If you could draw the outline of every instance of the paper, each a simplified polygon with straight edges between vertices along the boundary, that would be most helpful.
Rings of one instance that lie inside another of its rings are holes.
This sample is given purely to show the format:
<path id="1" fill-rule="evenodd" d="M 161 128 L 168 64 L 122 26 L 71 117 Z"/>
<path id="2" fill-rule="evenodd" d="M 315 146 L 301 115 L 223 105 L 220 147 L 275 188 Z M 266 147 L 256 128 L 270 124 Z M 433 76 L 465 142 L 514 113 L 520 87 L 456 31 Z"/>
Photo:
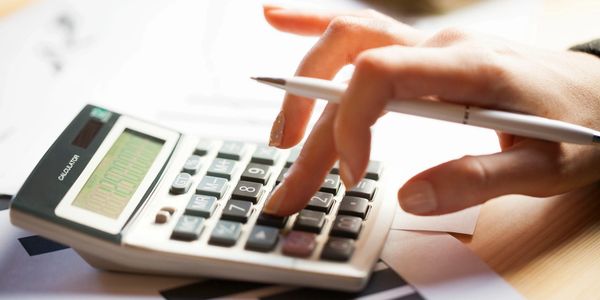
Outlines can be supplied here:
<path id="1" fill-rule="evenodd" d="M 458 212 L 437 216 L 426 216 L 426 217 L 409 214 L 399 209 L 395 216 L 391 229 L 415 230 L 415 228 L 423 231 L 448 232 L 472 235 L 475 230 L 480 210 L 480 206 L 476 206 Z"/>
<path id="2" fill-rule="evenodd" d="M 404 277 L 427 299 L 460 299 L 464 300 L 491 299 L 507 300 L 514 299 L 524 299 L 519 293 L 463 244 L 448 234 L 442 233 L 429 233 L 394 230 L 389 233 L 386 244 L 381 256 L 385 263 Z"/>

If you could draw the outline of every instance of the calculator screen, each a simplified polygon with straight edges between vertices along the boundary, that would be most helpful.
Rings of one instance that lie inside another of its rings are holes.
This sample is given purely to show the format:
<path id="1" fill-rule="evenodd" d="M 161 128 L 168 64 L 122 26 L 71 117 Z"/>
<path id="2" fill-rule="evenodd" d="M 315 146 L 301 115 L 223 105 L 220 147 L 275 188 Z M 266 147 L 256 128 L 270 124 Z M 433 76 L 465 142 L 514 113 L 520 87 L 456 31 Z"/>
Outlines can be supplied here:
<path id="1" fill-rule="evenodd" d="M 126 128 L 120 135 L 105 155 L 75 198 L 72 205 L 116 220 L 129 202 L 158 155 L 165 141 Z"/>

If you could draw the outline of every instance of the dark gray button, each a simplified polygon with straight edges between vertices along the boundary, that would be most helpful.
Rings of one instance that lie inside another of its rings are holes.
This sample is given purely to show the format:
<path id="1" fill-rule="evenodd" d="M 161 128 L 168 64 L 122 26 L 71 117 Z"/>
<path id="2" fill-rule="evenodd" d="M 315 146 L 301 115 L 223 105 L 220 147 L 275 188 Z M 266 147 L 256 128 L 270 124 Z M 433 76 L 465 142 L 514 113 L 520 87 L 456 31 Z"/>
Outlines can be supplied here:
<path id="1" fill-rule="evenodd" d="M 217 177 L 209 176 L 204 176 L 196 188 L 196 193 L 206 195 L 217 197 L 218 199 L 222 198 L 222 197 L 226 190 L 228 185 L 226 179 Z"/>
<path id="2" fill-rule="evenodd" d="M 357 184 L 356 186 L 346 192 L 346 195 L 350 196 L 354 196 L 364 198 L 371 200 L 375 191 L 377 182 L 371 179 L 361 179 Z"/>
<path id="3" fill-rule="evenodd" d="M 294 226 L 294 230 L 306 231 L 316 233 L 320 233 L 322 228 L 325 224 L 325 213 L 304 209 L 297 215 Z"/>
<path id="4" fill-rule="evenodd" d="M 273 250 L 277 243 L 279 236 L 279 229 L 272 227 L 256 225 L 253 229 L 248 238 L 245 248 L 250 250 L 266 252 Z"/>
<path id="5" fill-rule="evenodd" d="M 338 211 L 338 215 L 348 215 L 355 216 L 359 217 L 363 219 L 366 217 L 367 211 L 369 207 L 369 201 L 363 198 L 350 196 L 345 196 L 342 200 L 339 207 Z"/>
<path id="6" fill-rule="evenodd" d="M 383 171 L 383 165 L 381 162 L 377 161 L 370 161 L 367 168 L 365 177 L 369 179 L 378 180 L 379 180 Z"/>
<path id="7" fill-rule="evenodd" d="M 287 158 L 286 161 L 285 167 L 289 167 L 288 168 L 295 162 L 299 155 L 301 150 L 301 147 L 297 147 L 292 149 L 291 149 Z"/>
<path id="8" fill-rule="evenodd" d="M 236 221 L 246 223 L 248 219 L 252 212 L 252 203 L 247 201 L 239 200 L 229 200 L 223 210 L 221 219 Z"/>
<path id="9" fill-rule="evenodd" d="M 236 161 L 227 159 L 219 158 L 215 158 L 209 167 L 206 175 L 225 178 L 230 181 L 232 176 L 235 171 Z"/>
<path id="10" fill-rule="evenodd" d="M 285 227 L 286 223 L 287 223 L 288 217 L 283 217 L 271 215 L 263 213 L 261 213 L 257 219 L 256 223 L 260 225 L 262 225 L 274 227 L 281 228 Z"/>
<path id="11" fill-rule="evenodd" d="M 323 183 L 321 186 L 320 191 L 334 194 L 334 196 L 338 192 L 340 185 L 340 176 L 338 175 L 332 174 L 328 174 L 325 178 Z"/>
<path id="12" fill-rule="evenodd" d="M 210 152 L 214 146 L 215 143 L 213 142 L 214 141 L 202 139 L 204 140 L 200 140 L 196 146 L 194 153 L 195 154 L 201 156 L 203 156 Z"/>
<path id="13" fill-rule="evenodd" d="M 334 237 L 330 237 L 325 245 L 323 250 L 321 254 L 322 259 L 337 261 L 348 261 L 351 257 L 354 251 L 355 247 L 355 242 L 351 239 Z"/>
<path id="14" fill-rule="evenodd" d="M 210 244 L 224 246 L 232 246 L 236 243 L 239 238 L 241 234 L 241 223 L 221 220 L 217 222 L 211 234 L 209 241 Z"/>
<path id="15" fill-rule="evenodd" d="M 182 240 L 190 241 L 198 239 L 202 231 L 205 219 L 201 217 L 187 215 L 183 215 L 179 220 L 174 229 L 171 238 L 175 239 Z"/>
<path id="16" fill-rule="evenodd" d="M 320 211 L 327 213 L 328 213 L 332 206 L 334 197 L 333 194 L 321 192 L 317 192 L 316 194 L 311 197 L 311 199 L 306 208 L 308 209 Z"/>
<path id="17" fill-rule="evenodd" d="M 284 168 L 280 173 L 276 181 L 276 185 L 280 183 L 284 179 L 286 175 L 289 170 L 288 168 Z"/>
<path id="18" fill-rule="evenodd" d="M 183 172 L 193 175 L 196 174 L 199 169 L 200 169 L 201 165 L 202 158 L 200 156 L 196 155 L 191 155 L 186 161 L 183 167 Z"/>
<path id="19" fill-rule="evenodd" d="M 252 156 L 251 161 L 257 163 L 269 165 L 274 165 L 277 160 L 279 156 L 280 152 L 277 148 L 261 145 L 256 147 L 256 149 Z"/>
<path id="20" fill-rule="evenodd" d="M 217 205 L 217 198 L 213 196 L 201 195 L 193 195 L 186 208 L 185 213 L 189 215 L 201 216 L 207 218 L 211 217 Z"/>
<path id="21" fill-rule="evenodd" d="M 244 153 L 246 148 L 245 143 L 241 142 L 230 141 L 226 141 L 225 143 L 224 141 L 219 151 L 217 157 L 222 158 L 237 160 L 240 160 Z"/>
<path id="22" fill-rule="evenodd" d="M 263 185 L 259 183 L 246 181 L 239 181 L 232 194 L 232 199 L 239 199 L 249 201 L 253 203 L 257 203 L 259 198 L 262 194 L 262 189 Z"/>
<path id="23" fill-rule="evenodd" d="M 330 171 L 330 174 L 338 174 L 339 176 L 339 162 L 336 161 L 334 165 Z"/>
<path id="24" fill-rule="evenodd" d="M 172 184 L 170 189 L 170 193 L 175 194 L 183 194 L 187 192 L 191 186 L 192 182 L 192 177 L 190 174 L 186 173 L 179 173 L 176 177 Z"/>
<path id="25" fill-rule="evenodd" d="M 332 226 L 331 233 L 329 233 L 333 236 L 352 238 L 356 239 L 361 231 L 362 225 L 362 219 L 358 217 L 342 215 L 338 215 L 335 220 Z"/>
<path id="26" fill-rule="evenodd" d="M 255 163 L 250 163 L 246 168 L 241 177 L 242 180 L 249 181 L 257 182 L 262 184 L 266 184 L 269 179 L 271 175 L 271 169 L 268 165 Z"/>

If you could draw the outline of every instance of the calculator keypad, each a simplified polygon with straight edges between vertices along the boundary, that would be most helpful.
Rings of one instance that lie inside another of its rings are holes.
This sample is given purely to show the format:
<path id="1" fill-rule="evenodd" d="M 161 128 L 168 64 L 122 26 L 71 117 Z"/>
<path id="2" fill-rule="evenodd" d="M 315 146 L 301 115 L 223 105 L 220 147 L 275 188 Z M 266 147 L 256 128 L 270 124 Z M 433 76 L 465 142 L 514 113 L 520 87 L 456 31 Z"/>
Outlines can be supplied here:
<path id="1" fill-rule="evenodd" d="M 281 150 L 261 145 L 256 146 L 252 153 L 249 145 L 241 142 L 224 142 L 220 145 L 211 140 L 201 140 L 183 164 L 180 172 L 171 184 L 170 193 L 174 195 L 189 194 L 183 215 L 176 220 L 171 236 L 172 240 L 195 241 L 208 234 L 204 241 L 216 247 L 233 247 L 244 237 L 239 246 L 246 250 L 266 253 L 279 252 L 284 255 L 303 258 L 314 257 L 331 261 L 347 261 L 351 259 L 356 247 L 356 241 L 361 236 L 377 187 L 377 181 L 381 176 L 382 167 L 380 162 L 370 162 L 365 176 L 355 187 L 345 190 L 342 185 L 337 163 L 323 181 L 319 190 L 311 198 L 304 209 L 294 216 L 282 217 L 265 214 L 259 211 L 268 193 L 285 178 L 286 174 L 299 155 L 299 148 L 291 150 L 283 163 Z M 156 214 L 155 225 L 165 226 L 173 216 L 173 212 L 166 213 L 161 210 Z M 187 194 L 193 182 L 198 182 L 194 191 Z"/>

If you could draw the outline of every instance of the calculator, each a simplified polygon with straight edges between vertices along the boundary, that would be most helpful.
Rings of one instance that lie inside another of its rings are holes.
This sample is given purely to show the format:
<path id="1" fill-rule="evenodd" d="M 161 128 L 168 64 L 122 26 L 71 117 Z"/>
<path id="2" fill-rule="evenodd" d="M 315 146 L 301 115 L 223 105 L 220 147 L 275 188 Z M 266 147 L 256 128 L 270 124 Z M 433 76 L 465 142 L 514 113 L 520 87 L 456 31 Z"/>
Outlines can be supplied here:
<path id="1" fill-rule="evenodd" d="M 248 142 L 210 139 L 188 135 L 158 125 L 92 105 L 86 105 L 55 141 L 34 169 L 11 203 L 10 217 L 13 224 L 71 247 L 92 266 L 102 269 L 128 272 L 222 278 L 351 291 L 361 290 L 367 283 L 373 267 L 378 260 L 396 209 L 396 201 L 384 201 L 382 162 L 371 161 L 365 176 L 355 187 L 348 189 L 341 182 L 337 167 L 333 168 L 305 208 L 297 214 L 287 217 L 278 217 L 262 213 L 262 208 L 271 191 L 279 184 L 298 155 L 300 149 L 284 150 Z"/>

